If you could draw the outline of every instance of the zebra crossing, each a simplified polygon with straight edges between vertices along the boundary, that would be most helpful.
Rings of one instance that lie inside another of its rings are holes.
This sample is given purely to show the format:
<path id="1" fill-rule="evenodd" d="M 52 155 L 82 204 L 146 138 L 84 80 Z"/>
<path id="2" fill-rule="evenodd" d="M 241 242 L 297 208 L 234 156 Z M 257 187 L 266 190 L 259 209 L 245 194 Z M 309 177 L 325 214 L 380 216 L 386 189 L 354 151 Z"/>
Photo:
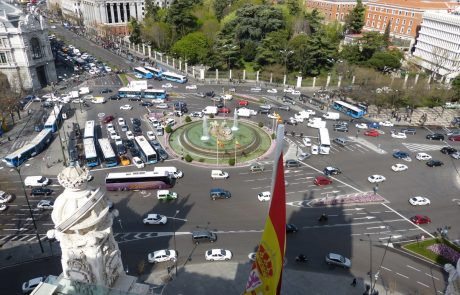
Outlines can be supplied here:
<path id="1" fill-rule="evenodd" d="M 429 144 L 411 143 L 402 143 L 403 146 L 407 149 L 412 152 L 419 152 L 434 151 L 438 151 L 443 147 L 448 145 L 443 144 L 441 145 L 433 144 Z"/>
<path id="2" fill-rule="evenodd" d="M 344 146 L 340 146 L 331 142 L 331 146 L 330 153 L 331 154 L 337 153 L 345 151 L 364 153 L 366 153 L 374 151 L 374 149 L 365 145 L 362 143 L 353 141 L 353 142 L 348 145 Z M 289 136 L 285 138 L 289 138 L 289 141 L 296 145 L 302 150 L 306 152 L 310 152 L 311 147 L 303 145 L 302 138 Z M 314 143 L 316 138 L 312 138 Z"/>

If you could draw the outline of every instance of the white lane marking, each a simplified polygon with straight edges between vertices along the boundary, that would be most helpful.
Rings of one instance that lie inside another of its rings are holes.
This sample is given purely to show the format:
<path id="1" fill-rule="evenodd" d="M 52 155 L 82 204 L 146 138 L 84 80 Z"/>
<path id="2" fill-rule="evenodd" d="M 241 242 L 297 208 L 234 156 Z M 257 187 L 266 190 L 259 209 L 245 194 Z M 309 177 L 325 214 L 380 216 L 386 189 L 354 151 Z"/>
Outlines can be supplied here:
<path id="1" fill-rule="evenodd" d="M 380 223 L 384 223 L 397 222 L 404 221 L 404 219 L 396 219 L 398 220 L 394 220 L 376 221 L 369 222 L 353 223 L 334 224 L 332 225 L 324 225 L 306 226 L 302 227 L 302 229 L 312 229 L 320 227 L 339 227 L 350 226 L 364 225 Z"/>
<path id="2" fill-rule="evenodd" d="M 392 270 L 383 266 L 381 266 L 381 268 L 386 270 L 392 272 Z"/>
<path id="3" fill-rule="evenodd" d="M 379 214 L 382 212 L 378 211 L 373 211 L 369 213 L 373 214 Z"/>
<path id="4" fill-rule="evenodd" d="M 395 272 L 396 274 L 407 279 L 410 277 L 404 275 L 397 272 Z"/>
<path id="5" fill-rule="evenodd" d="M 430 277 L 439 281 L 440 279 L 430 274 L 426 273 L 425 274 Z"/>
<path id="6" fill-rule="evenodd" d="M 368 227 L 365 229 L 384 229 L 387 227 L 385 226 L 379 226 L 375 227 Z"/>
<path id="7" fill-rule="evenodd" d="M 372 219 L 376 218 L 377 217 L 371 216 L 364 216 L 366 217 L 353 218 L 354 220 L 369 219 L 367 220 Z"/>
<path id="8" fill-rule="evenodd" d="M 364 208 L 352 208 L 348 209 L 344 209 L 341 211 L 348 211 L 352 210 L 359 211 L 364 210 Z"/>
<path id="9" fill-rule="evenodd" d="M 405 229 L 399 229 L 401 230 L 396 230 L 394 231 L 401 232 L 408 231 Z"/>
<path id="10" fill-rule="evenodd" d="M 421 285 L 426 287 L 427 288 L 431 288 L 429 286 L 425 284 L 418 281 L 416 282 Z"/>
<path id="11" fill-rule="evenodd" d="M 421 227 L 420 226 L 413 223 L 407 218 L 395 210 L 390 207 L 386 204 L 384 203 L 382 203 L 380 204 L 386 207 L 396 214 L 403 218 L 404 219 L 408 222 L 413 225 L 419 229 L 424 232 L 432 238 L 434 238 L 434 235 L 433 235 L 426 230 Z"/>
<path id="12" fill-rule="evenodd" d="M 410 268 L 419 272 L 422 271 L 418 269 L 409 265 L 406 265 L 406 267 Z"/>

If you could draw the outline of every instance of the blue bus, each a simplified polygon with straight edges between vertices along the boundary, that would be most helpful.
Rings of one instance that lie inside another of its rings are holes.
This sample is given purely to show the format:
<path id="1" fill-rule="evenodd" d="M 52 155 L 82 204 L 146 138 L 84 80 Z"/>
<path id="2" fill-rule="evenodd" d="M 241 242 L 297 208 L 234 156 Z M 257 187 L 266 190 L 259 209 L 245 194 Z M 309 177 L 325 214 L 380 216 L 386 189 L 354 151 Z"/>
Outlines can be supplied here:
<path id="1" fill-rule="evenodd" d="M 89 138 L 96 139 L 95 128 L 95 121 L 93 120 L 89 120 L 91 121 L 86 121 L 85 124 L 84 135 L 83 137 L 84 139 Z"/>
<path id="2" fill-rule="evenodd" d="M 165 99 L 167 98 L 167 94 L 165 90 L 159 89 L 145 89 L 142 94 L 142 98 L 157 99 Z"/>
<path id="3" fill-rule="evenodd" d="M 365 115 L 365 111 L 364 110 L 353 105 L 342 101 L 334 101 L 333 106 L 334 109 L 346 114 L 347 115 L 353 118 L 361 118 Z"/>
<path id="4" fill-rule="evenodd" d="M 50 143 L 52 139 L 52 131 L 48 129 L 44 129 L 29 143 L 20 148 L 12 153 L 6 156 L 3 160 L 7 166 L 12 167 L 17 167 L 27 160 L 35 156 L 43 151 Z"/>
<path id="5" fill-rule="evenodd" d="M 165 79 L 169 81 L 177 82 L 178 83 L 182 83 L 182 84 L 187 82 L 187 77 L 182 75 L 177 74 L 172 72 L 163 72 L 161 75 L 163 79 Z"/>
<path id="6" fill-rule="evenodd" d="M 123 87 L 119 89 L 118 92 L 119 97 L 124 98 L 133 98 L 142 97 L 142 90 L 140 89 L 125 87 Z"/>
<path id="7" fill-rule="evenodd" d="M 145 66 L 144 69 L 152 73 L 154 77 L 161 78 L 162 76 L 162 71 L 161 69 L 153 68 L 155 67 Z"/>
<path id="8" fill-rule="evenodd" d="M 85 153 L 86 165 L 89 167 L 93 167 L 99 165 L 99 160 L 98 158 L 94 140 L 91 138 L 85 138 L 87 139 L 83 139 L 84 153 Z"/>
<path id="9" fill-rule="evenodd" d="M 142 67 L 135 67 L 134 70 L 135 74 L 141 75 L 143 79 L 151 79 L 153 78 L 153 74 Z"/>
<path id="10" fill-rule="evenodd" d="M 98 140 L 98 141 L 107 167 L 111 167 L 119 165 L 118 164 L 117 157 L 114 152 L 109 140 L 110 139 L 104 138 L 102 138 Z"/>
<path id="11" fill-rule="evenodd" d="M 44 129 L 47 129 L 53 131 L 51 132 L 55 132 L 58 130 L 60 122 L 61 122 L 62 118 L 62 105 L 55 105 L 48 118 L 44 124 Z"/>

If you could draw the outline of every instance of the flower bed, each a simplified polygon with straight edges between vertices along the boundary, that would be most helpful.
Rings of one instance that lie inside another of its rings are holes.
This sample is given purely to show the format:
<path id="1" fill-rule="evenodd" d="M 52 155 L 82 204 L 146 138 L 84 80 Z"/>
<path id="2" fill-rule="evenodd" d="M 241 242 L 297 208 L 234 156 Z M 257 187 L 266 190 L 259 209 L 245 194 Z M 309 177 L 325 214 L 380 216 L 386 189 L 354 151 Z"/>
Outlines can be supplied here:
<path id="1" fill-rule="evenodd" d="M 437 238 L 433 239 L 429 239 L 406 244 L 401 248 L 417 254 L 425 258 L 441 265 L 448 263 L 452 263 L 456 264 L 456 262 L 460 257 L 460 248 L 459 248 L 444 239 Z"/>
<path id="2" fill-rule="evenodd" d="M 447 245 L 437 243 L 427 247 L 427 249 L 433 252 L 438 255 L 439 255 L 455 264 L 460 258 L 460 253 L 455 250 Z"/>
<path id="3" fill-rule="evenodd" d="M 344 195 L 332 197 L 327 197 L 315 199 L 309 202 L 309 206 L 327 206 L 331 205 L 354 204 L 364 203 L 379 202 L 383 202 L 386 200 L 378 194 L 375 194 L 371 192 L 371 193 L 358 194 Z"/>

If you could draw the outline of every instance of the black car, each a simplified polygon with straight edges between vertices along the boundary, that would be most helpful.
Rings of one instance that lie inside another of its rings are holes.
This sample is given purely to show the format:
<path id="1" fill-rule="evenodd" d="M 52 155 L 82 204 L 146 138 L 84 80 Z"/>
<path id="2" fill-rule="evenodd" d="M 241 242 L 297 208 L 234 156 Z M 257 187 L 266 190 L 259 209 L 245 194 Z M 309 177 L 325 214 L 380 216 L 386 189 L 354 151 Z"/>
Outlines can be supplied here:
<path id="1" fill-rule="evenodd" d="M 140 105 L 140 106 L 151 107 L 153 106 L 153 103 L 149 102 L 142 102 Z"/>
<path id="2" fill-rule="evenodd" d="M 293 159 L 288 159 L 287 161 L 286 159 L 285 166 L 286 168 L 295 167 L 300 167 L 301 165 L 302 164 L 298 161 Z"/>
<path id="3" fill-rule="evenodd" d="M 294 99 L 286 95 L 284 97 L 283 95 L 282 101 L 286 103 L 295 104 L 295 103 Z"/>
<path id="4" fill-rule="evenodd" d="M 441 153 L 450 155 L 458 151 L 454 148 L 450 147 L 444 147 L 440 150 L 441 152 Z"/>
<path id="5" fill-rule="evenodd" d="M 438 140 L 443 141 L 445 138 L 443 134 L 435 133 L 434 134 L 430 134 L 426 135 L 426 139 L 433 140 Z"/>
<path id="6" fill-rule="evenodd" d="M 137 118 L 131 118 L 131 120 L 132 124 L 136 126 L 140 126 L 141 124 L 141 120 Z"/>
<path id="7" fill-rule="evenodd" d="M 162 149 L 158 149 L 157 151 L 159 155 L 162 160 L 166 160 L 170 157 L 169 156 L 166 152 L 166 151 Z"/>
<path id="8" fill-rule="evenodd" d="M 131 97 L 130 96 L 129 101 L 141 101 L 141 98 L 139 97 Z"/>
<path id="9" fill-rule="evenodd" d="M 161 77 L 155 76 L 152 78 L 157 81 L 163 81 L 163 79 Z"/>
<path id="10" fill-rule="evenodd" d="M 414 128 L 403 128 L 399 131 L 402 133 L 414 135 L 416 134 L 416 129 Z"/>
<path id="11" fill-rule="evenodd" d="M 427 162 L 426 161 L 426 165 L 430 167 L 436 167 L 444 165 L 445 164 L 441 161 L 437 160 L 431 160 Z"/>
<path id="12" fill-rule="evenodd" d="M 100 92 L 100 94 L 107 93 L 112 93 L 112 90 L 108 88 L 104 88 L 106 89 L 102 89 Z"/>
<path id="13" fill-rule="evenodd" d="M 124 143 L 125 147 L 129 148 L 133 148 L 134 146 L 134 145 L 133 141 L 128 139 L 129 140 L 123 140 L 123 145 Z"/>
<path id="14" fill-rule="evenodd" d="M 137 135 L 141 135 L 142 133 L 142 132 L 141 128 L 137 125 L 133 125 L 133 133 Z"/>
<path id="15" fill-rule="evenodd" d="M 269 114 L 270 112 L 270 110 L 266 109 L 260 109 L 257 111 L 261 114 Z"/>
<path id="16" fill-rule="evenodd" d="M 214 97 L 215 95 L 214 91 L 209 91 L 211 92 L 206 92 L 205 95 L 209 97 Z"/>
<path id="17" fill-rule="evenodd" d="M 297 226 L 295 224 L 289 223 L 287 224 L 286 225 L 286 233 L 296 233 L 298 230 Z"/>
<path id="18" fill-rule="evenodd" d="M 47 188 L 37 187 L 39 188 L 33 188 L 31 192 L 32 197 L 33 196 L 46 195 L 46 196 L 52 194 L 54 190 Z"/>
<path id="19" fill-rule="evenodd" d="M 347 126 L 343 125 L 334 125 L 334 131 L 343 132 L 347 132 L 349 131 Z"/>
<path id="20" fill-rule="evenodd" d="M 120 144 L 121 145 L 117 145 L 116 147 L 118 155 L 121 155 L 119 156 L 126 154 L 126 148 L 125 146 Z"/>
<path id="21" fill-rule="evenodd" d="M 331 175 L 337 175 L 342 173 L 340 169 L 335 167 L 326 167 L 325 169 L 324 167 L 323 173 L 328 176 Z"/>
<path id="22" fill-rule="evenodd" d="M 224 106 L 225 105 L 221 102 L 220 102 L 216 104 L 216 107 L 219 108 L 223 108 Z"/>
<path id="23" fill-rule="evenodd" d="M 130 147 L 130 152 L 132 157 L 140 157 L 140 153 L 139 150 L 134 147 L 132 147 L 131 149 Z"/>
<path id="24" fill-rule="evenodd" d="M 283 124 L 292 125 L 297 125 L 297 121 L 287 120 L 283 120 Z"/>
<path id="25" fill-rule="evenodd" d="M 161 145 L 160 144 L 157 140 L 151 140 L 150 143 L 155 149 L 161 149 Z"/>
<path id="26" fill-rule="evenodd" d="M 214 188 L 210 190 L 210 197 L 212 200 L 221 199 L 227 199 L 231 197 L 231 193 L 229 191 L 219 188 Z"/>
<path id="27" fill-rule="evenodd" d="M 288 105 L 282 105 L 278 107 L 278 109 L 288 111 L 290 111 L 290 106 Z"/>
<path id="28" fill-rule="evenodd" d="M 121 100 L 122 98 L 118 95 L 112 95 L 108 98 L 111 100 Z"/>

